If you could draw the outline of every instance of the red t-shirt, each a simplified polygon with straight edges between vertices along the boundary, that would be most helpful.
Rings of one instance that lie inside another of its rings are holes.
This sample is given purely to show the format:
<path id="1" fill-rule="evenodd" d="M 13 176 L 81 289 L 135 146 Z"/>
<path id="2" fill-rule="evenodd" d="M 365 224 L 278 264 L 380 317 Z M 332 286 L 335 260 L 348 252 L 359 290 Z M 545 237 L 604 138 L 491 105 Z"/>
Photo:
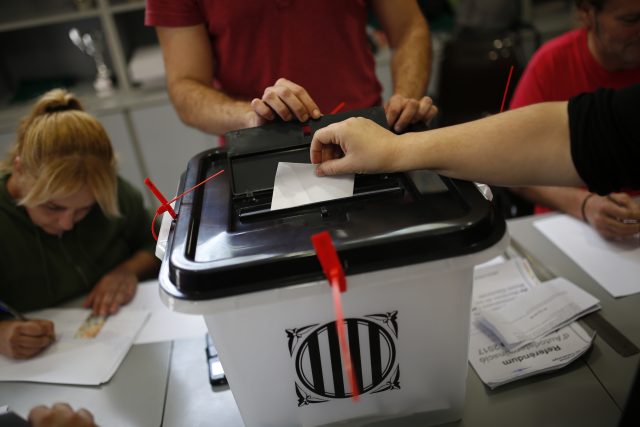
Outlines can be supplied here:
<path id="1" fill-rule="evenodd" d="M 587 39 L 587 31 L 583 29 L 577 29 L 564 34 L 547 42 L 534 54 L 526 68 L 516 88 L 510 104 L 511 109 L 541 102 L 556 101 L 564 101 L 583 92 L 592 92 L 599 88 L 620 89 L 640 82 L 640 68 L 618 71 L 610 71 L 605 69 L 594 58 L 588 48 Z M 536 213 L 548 212 L 552 209 L 537 205 L 535 209 Z"/>
<path id="2" fill-rule="evenodd" d="M 145 25 L 175 27 L 204 24 L 209 31 L 215 63 L 213 85 L 229 95 L 248 100 L 261 97 L 265 88 L 274 84 L 278 78 L 284 77 L 304 87 L 326 115 L 340 102 L 346 102 L 345 109 L 356 109 L 381 104 L 381 86 L 375 74 L 375 63 L 366 36 L 367 9 L 365 0 L 329 0 L 313 1 L 289 0 L 147 0 Z"/>

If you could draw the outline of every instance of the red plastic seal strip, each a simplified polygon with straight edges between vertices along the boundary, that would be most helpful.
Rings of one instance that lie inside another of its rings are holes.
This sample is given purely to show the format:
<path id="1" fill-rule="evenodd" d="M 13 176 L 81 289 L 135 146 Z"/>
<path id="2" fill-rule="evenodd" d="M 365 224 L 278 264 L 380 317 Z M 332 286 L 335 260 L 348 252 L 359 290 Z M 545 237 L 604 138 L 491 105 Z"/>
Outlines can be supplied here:
<path id="1" fill-rule="evenodd" d="M 323 231 L 312 236 L 311 239 L 324 273 L 328 280 L 332 288 L 332 292 L 335 314 L 336 312 L 336 327 L 343 361 L 349 380 L 352 393 L 352 400 L 357 401 L 359 397 L 359 390 L 355 374 L 352 363 L 350 352 L 346 336 L 345 325 L 341 299 L 341 292 L 346 292 L 346 279 L 341 264 L 330 235 L 327 231 Z"/>
<path id="2" fill-rule="evenodd" d="M 500 110 L 500 113 L 503 112 L 506 99 L 513 71 L 513 64 L 510 68 L 509 74 L 504 93 Z"/>
<path id="3" fill-rule="evenodd" d="M 223 173 L 225 170 L 220 170 L 199 183 L 174 198 L 169 202 L 148 177 L 146 178 L 144 182 L 160 202 L 160 206 L 157 209 L 151 224 L 151 232 L 155 240 L 157 241 L 158 237 L 155 230 L 155 224 L 157 217 L 167 211 L 175 221 L 177 215 L 171 206 L 171 204 L 185 195 L 214 178 Z"/>
<path id="4" fill-rule="evenodd" d="M 339 104 L 334 107 L 334 109 L 329 113 L 331 114 L 335 114 L 342 110 L 345 107 L 346 103 L 344 102 L 340 102 Z"/>

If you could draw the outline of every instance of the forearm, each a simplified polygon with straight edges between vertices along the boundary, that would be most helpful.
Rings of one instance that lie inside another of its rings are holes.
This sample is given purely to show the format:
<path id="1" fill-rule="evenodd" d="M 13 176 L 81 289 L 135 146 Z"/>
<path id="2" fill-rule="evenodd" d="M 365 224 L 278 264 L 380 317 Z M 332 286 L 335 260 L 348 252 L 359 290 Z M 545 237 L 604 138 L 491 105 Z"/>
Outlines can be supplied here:
<path id="1" fill-rule="evenodd" d="M 389 41 L 392 52 L 391 68 L 394 94 L 409 98 L 419 99 L 425 95 L 429 79 L 431 46 L 428 26 L 417 3 L 413 0 L 372 0 L 371 4 Z"/>
<path id="2" fill-rule="evenodd" d="M 548 207 L 558 211 L 566 213 L 582 220 L 581 207 L 585 197 L 590 193 L 582 188 L 563 187 L 533 186 L 535 187 L 518 187 L 512 189 L 515 193 L 534 203 Z"/>
<path id="3" fill-rule="evenodd" d="M 143 250 L 139 250 L 128 259 L 117 266 L 114 270 L 125 270 L 136 276 L 139 280 L 143 280 L 151 278 L 157 275 L 159 268 L 160 262 L 152 253 Z"/>
<path id="4" fill-rule="evenodd" d="M 395 170 L 416 169 L 432 169 L 445 176 L 507 186 L 522 185 L 582 185 L 571 158 L 566 102 L 534 105 L 463 124 L 420 133 L 406 134 L 400 138 L 401 143 L 396 146 L 391 168 Z"/>
<path id="5" fill-rule="evenodd" d="M 248 127 L 249 116 L 252 110 L 249 102 L 235 99 L 194 79 L 184 78 L 169 83 L 168 92 L 181 120 L 188 125 L 199 129 L 207 133 L 221 135 L 229 131 Z"/>
<path id="6" fill-rule="evenodd" d="M 394 94 L 399 94 L 411 98 L 419 99 L 426 94 L 430 75 L 431 63 L 431 48 L 429 31 L 426 24 L 417 23 L 412 25 L 412 29 L 397 42 L 397 46 L 392 46 L 392 53 L 391 68 Z M 414 19 L 422 19 L 420 16 Z"/>
<path id="7" fill-rule="evenodd" d="M 182 121 L 205 132 L 215 134 L 223 134 L 230 130 L 248 127 L 247 120 L 250 110 L 249 101 L 235 99 L 211 87 L 215 68 L 215 59 L 212 54 L 212 48 L 207 29 L 204 24 L 187 27 L 157 27 L 156 30 L 163 53 L 168 91 L 172 101 Z"/>

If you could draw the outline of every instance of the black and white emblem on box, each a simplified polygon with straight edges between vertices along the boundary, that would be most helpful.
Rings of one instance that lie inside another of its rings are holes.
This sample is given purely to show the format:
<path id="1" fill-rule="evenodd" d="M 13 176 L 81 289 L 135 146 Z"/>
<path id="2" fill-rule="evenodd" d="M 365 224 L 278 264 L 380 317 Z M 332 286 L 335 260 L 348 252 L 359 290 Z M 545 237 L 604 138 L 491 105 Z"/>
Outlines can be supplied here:
<path id="1" fill-rule="evenodd" d="M 295 367 L 296 378 L 295 389 L 299 407 L 331 400 L 349 398 L 353 395 L 342 363 L 335 321 L 323 325 L 315 324 L 286 330 L 289 352 Z M 383 392 L 400 388 L 400 372 L 398 364 L 397 349 L 398 332 L 397 311 L 381 314 L 373 314 L 358 318 L 344 319 L 353 367 L 356 375 L 360 395 Z"/>

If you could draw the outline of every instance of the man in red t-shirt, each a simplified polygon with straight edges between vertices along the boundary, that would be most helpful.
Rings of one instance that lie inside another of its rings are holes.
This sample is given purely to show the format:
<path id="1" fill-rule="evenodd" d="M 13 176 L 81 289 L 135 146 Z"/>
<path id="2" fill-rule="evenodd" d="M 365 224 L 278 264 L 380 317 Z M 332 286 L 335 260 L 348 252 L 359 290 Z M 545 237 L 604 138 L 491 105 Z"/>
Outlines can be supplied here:
<path id="1" fill-rule="evenodd" d="M 413 123 L 430 120 L 437 112 L 430 98 L 425 96 L 430 71 L 430 44 L 427 24 L 415 0 L 332 0 L 312 1 L 290 0 L 148 0 L 144 24 L 155 26 L 163 53 L 169 95 L 183 122 L 209 133 L 222 134 L 230 130 L 256 126 L 275 119 L 307 121 L 328 112 L 343 101 L 349 110 L 381 105 L 381 86 L 375 75 L 375 63 L 366 34 L 368 6 L 372 7 L 389 41 L 392 53 L 393 94 L 385 106 L 388 122 L 398 131 Z"/>
<path id="2" fill-rule="evenodd" d="M 579 13 L 586 27 L 569 32 L 546 43 L 535 53 L 518 84 L 511 102 L 511 109 L 535 103 L 551 101 L 562 101 L 584 92 L 591 92 L 599 88 L 619 89 L 640 82 L 640 2 L 636 0 L 576 0 Z M 617 193 L 606 196 L 599 196 L 581 188 L 557 187 L 512 188 L 517 194 L 537 204 L 535 212 L 540 213 L 555 209 L 569 214 L 590 224 L 605 238 L 624 237 L 637 232 L 637 227 L 628 226 L 629 221 L 640 220 L 640 206 L 625 193 Z"/>

